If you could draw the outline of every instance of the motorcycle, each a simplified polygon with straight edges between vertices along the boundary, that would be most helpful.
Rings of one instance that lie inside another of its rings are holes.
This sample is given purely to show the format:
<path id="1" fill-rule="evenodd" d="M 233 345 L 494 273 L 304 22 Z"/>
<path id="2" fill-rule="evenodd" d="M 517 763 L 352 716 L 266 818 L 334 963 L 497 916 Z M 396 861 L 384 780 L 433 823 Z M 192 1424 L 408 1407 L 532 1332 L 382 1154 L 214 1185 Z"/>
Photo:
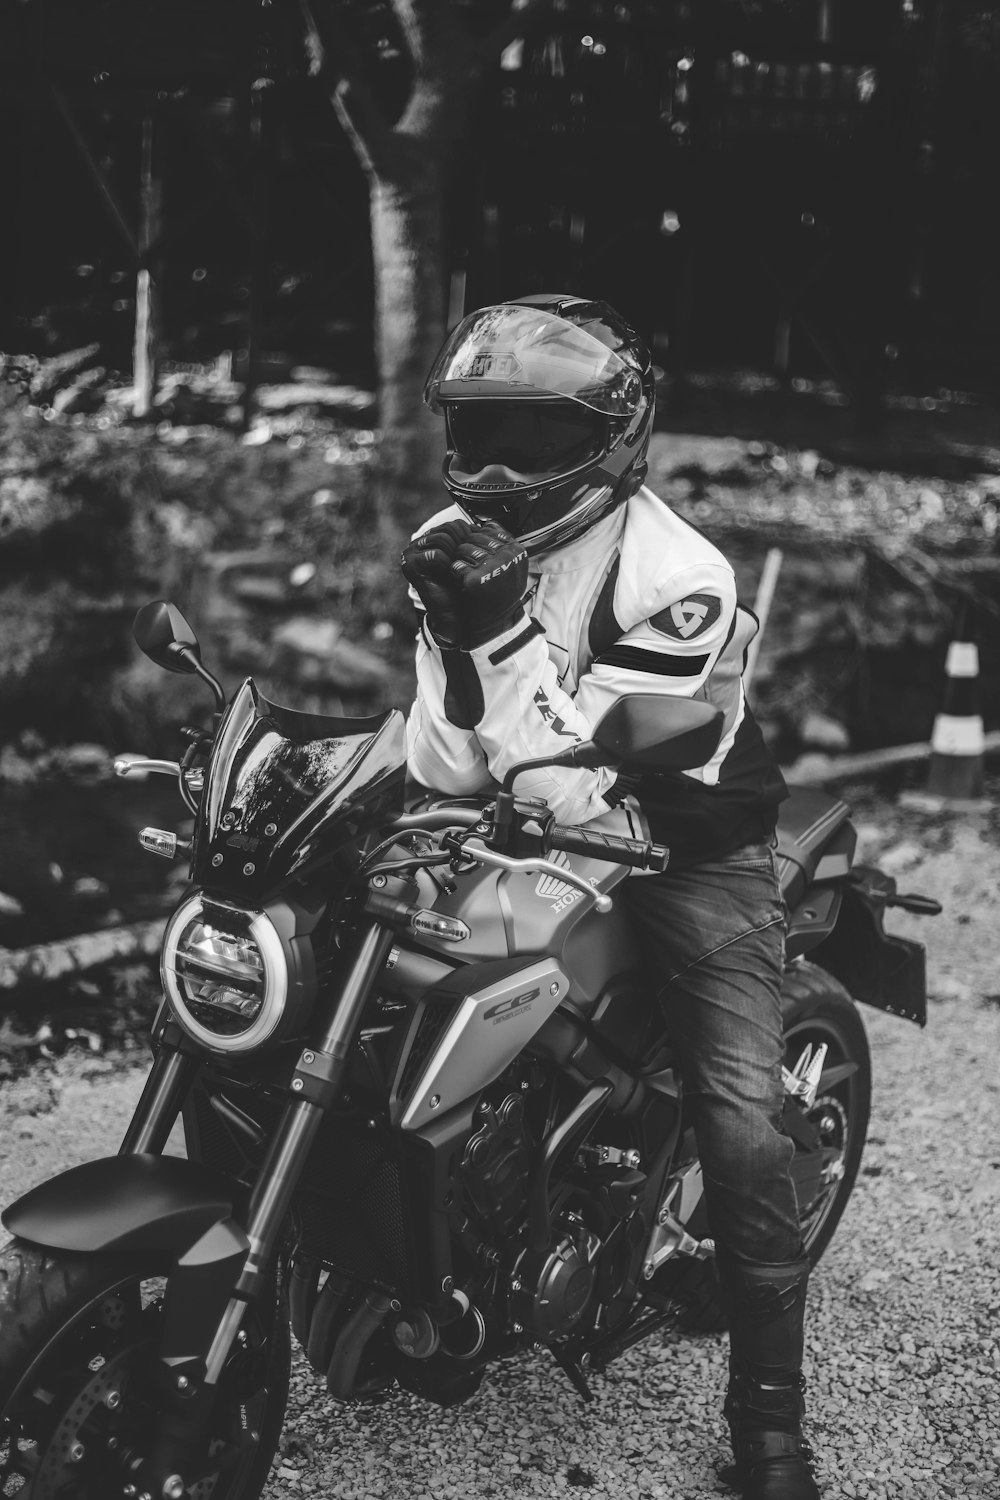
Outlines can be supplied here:
<path id="1" fill-rule="evenodd" d="M 665 1328 L 723 1326 L 697 1151 L 675 1059 L 614 889 L 633 871 L 665 868 L 668 850 L 597 823 L 560 827 L 544 803 L 516 796 L 516 766 L 484 803 L 442 800 L 404 812 L 405 723 L 399 710 L 350 720 L 272 704 L 248 678 L 228 702 L 176 607 L 160 601 L 138 611 L 134 637 L 153 662 L 202 677 L 216 697 L 212 731 L 188 726 L 178 762 L 120 757 L 119 774 L 171 773 L 194 823 L 191 837 L 147 827 L 139 840 L 151 853 L 190 860 L 190 885 L 165 927 L 151 1070 L 118 1154 L 80 1165 L 29 1191 L 1 1215 L 12 1238 L 0 1255 L 0 1492 L 27 1500 L 251 1500 L 261 1494 L 282 1432 L 293 1336 L 332 1395 L 346 1402 L 386 1400 L 396 1386 L 448 1407 L 471 1397 L 491 1362 L 530 1345 L 546 1349 L 583 1398 L 611 1359 Z M 869 1110 L 871 1061 L 857 1001 L 926 1023 L 924 947 L 884 931 L 887 908 L 935 912 L 937 902 L 897 893 L 893 879 L 854 863 L 856 839 L 847 804 L 819 790 L 795 789 L 782 809 L 776 852 L 790 917 L 784 985 L 786 1129 L 795 1144 L 794 1175 L 807 1253 L 816 1262 L 839 1222 L 860 1167 Z M 615 702 L 592 733 L 546 764 L 680 770 L 703 764 L 718 741 L 721 715 L 706 703 L 637 696 Z M 178 1117 L 187 1157 L 164 1153 Z"/>

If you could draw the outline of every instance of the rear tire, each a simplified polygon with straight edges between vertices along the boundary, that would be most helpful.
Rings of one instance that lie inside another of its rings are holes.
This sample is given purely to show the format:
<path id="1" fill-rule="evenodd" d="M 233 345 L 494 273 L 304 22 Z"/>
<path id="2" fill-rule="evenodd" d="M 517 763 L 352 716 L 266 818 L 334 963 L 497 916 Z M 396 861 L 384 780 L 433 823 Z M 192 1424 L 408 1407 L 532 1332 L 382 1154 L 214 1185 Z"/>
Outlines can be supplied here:
<path id="1" fill-rule="evenodd" d="M 817 1129 L 825 1151 L 834 1153 L 826 1173 L 827 1182 L 815 1201 L 801 1214 L 805 1252 L 814 1267 L 832 1238 L 850 1198 L 861 1163 L 869 1121 L 871 1097 L 871 1057 L 866 1033 L 858 1008 L 842 985 L 818 966 L 801 961 L 787 969 L 782 994 L 786 1054 L 785 1066 L 792 1069 L 807 1043 L 828 1045 L 823 1075 L 826 1080 L 840 1064 L 856 1063 L 855 1073 L 827 1087 L 822 1080 L 814 1103 L 806 1116 Z M 798 1108 L 792 1100 L 787 1108 Z"/>
<path id="2" fill-rule="evenodd" d="M 871 1059 L 867 1037 L 856 1005 L 842 985 L 818 966 L 799 960 L 786 969 L 781 990 L 785 1046 L 785 1066 L 792 1070 L 807 1043 L 828 1045 L 823 1077 L 829 1077 L 840 1064 L 854 1063 L 857 1071 L 825 1088 L 822 1082 L 808 1117 L 817 1130 L 820 1146 L 828 1156 L 821 1189 L 801 1214 L 805 1252 L 812 1266 L 816 1265 L 836 1230 L 852 1192 L 862 1158 L 869 1117 L 871 1093 Z M 689 1331 L 716 1332 L 729 1325 L 714 1262 L 682 1261 L 679 1257 L 662 1268 L 672 1274 L 657 1277 L 657 1286 L 685 1303 L 682 1326 Z M 788 1101 L 787 1109 L 801 1108 L 795 1101 Z"/>
<path id="3" fill-rule="evenodd" d="M 49 1251 L 15 1239 L 0 1250 L 0 1496 L 16 1497 L 23 1488 L 32 1500 L 110 1500 L 130 1481 L 120 1455 L 143 1453 L 156 1421 L 156 1400 L 144 1376 L 144 1365 L 156 1350 L 166 1266 L 150 1257 L 81 1255 Z M 290 1348 L 284 1305 L 275 1296 L 276 1310 L 246 1318 L 247 1344 L 236 1346 L 223 1372 L 211 1452 L 241 1449 L 233 1464 L 188 1485 L 184 1500 L 259 1500 L 279 1440 L 287 1396 Z"/>

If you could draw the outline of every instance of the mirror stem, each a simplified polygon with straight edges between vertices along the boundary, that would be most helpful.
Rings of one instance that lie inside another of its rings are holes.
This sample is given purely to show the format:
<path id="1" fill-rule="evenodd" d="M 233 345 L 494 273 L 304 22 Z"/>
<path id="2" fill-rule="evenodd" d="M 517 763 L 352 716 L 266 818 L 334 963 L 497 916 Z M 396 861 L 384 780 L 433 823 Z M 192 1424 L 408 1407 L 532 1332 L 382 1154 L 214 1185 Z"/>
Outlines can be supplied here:
<path id="1" fill-rule="evenodd" d="M 189 646 L 179 645 L 174 653 L 187 663 L 193 672 L 197 674 L 207 685 L 214 694 L 216 709 L 221 712 L 226 706 L 227 700 L 226 695 L 220 683 L 203 665 L 197 652 Z"/>

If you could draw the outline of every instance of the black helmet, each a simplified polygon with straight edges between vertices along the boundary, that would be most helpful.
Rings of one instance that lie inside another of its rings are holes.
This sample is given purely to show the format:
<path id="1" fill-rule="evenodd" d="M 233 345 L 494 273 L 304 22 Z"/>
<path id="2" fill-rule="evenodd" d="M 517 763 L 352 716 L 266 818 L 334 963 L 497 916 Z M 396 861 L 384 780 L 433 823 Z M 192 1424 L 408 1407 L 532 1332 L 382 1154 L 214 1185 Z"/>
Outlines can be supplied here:
<path id="1" fill-rule="evenodd" d="M 649 353 L 633 329 L 609 305 L 568 295 L 538 295 L 486 307 L 467 316 L 449 335 L 428 376 L 423 399 L 432 409 L 445 414 L 448 447 L 443 471 L 446 488 L 472 519 L 494 519 L 524 542 L 530 554 L 571 542 L 632 495 L 646 477 L 645 457 L 654 409 L 654 383 Z"/>

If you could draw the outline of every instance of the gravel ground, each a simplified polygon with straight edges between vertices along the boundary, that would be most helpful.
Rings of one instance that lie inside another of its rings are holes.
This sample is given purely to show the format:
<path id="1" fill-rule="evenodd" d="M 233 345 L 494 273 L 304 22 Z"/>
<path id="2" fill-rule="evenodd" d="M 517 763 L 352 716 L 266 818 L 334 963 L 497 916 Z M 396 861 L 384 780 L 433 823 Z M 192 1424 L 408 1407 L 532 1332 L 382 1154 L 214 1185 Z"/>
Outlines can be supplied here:
<path id="1" fill-rule="evenodd" d="M 930 1500 L 943 1496 L 1000 1498 L 1000 1352 L 996 1332 L 1000 1311 L 1000 1072 L 1000 983 L 995 972 L 996 910 L 1000 884 L 1000 821 L 995 814 L 934 819 L 860 797 L 863 850 L 899 876 L 901 887 L 933 893 L 946 904 L 945 915 L 930 922 L 895 914 L 890 926 L 928 943 L 930 1020 L 924 1032 L 903 1021 L 865 1010 L 874 1058 L 875 1094 L 870 1139 L 859 1182 L 843 1224 L 814 1278 L 808 1324 L 809 1432 L 819 1455 L 822 1493 L 868 1500 Z M 726 1341 L 711 1336 L 648 1342 L 594 1381 L 595 1401 L 586 1407 L 545 1355 L 531 1353 L 493 1369 L 480 1393 L 466 1406 L 445 1412 L 400 1393 L 378 1408 L 343 1408 L 325 1398 L 321 1382 L 297 1359 L 285 1436 L 264 1500 L 313 1495 L 388 1500 L 454 1496 L 466 1500 L 530 1500 L 576 1490 L 594 1496 L 710 1500 L 724 1492 L 714 1472 L 727 1459 L 720 1413 Z M 114 1150 L 143 1077 L 134 1057 L 68 1057 L 5 1086 L 0 1097 L 0 1197 L 5 1201 L 62 1166 Z"/>

